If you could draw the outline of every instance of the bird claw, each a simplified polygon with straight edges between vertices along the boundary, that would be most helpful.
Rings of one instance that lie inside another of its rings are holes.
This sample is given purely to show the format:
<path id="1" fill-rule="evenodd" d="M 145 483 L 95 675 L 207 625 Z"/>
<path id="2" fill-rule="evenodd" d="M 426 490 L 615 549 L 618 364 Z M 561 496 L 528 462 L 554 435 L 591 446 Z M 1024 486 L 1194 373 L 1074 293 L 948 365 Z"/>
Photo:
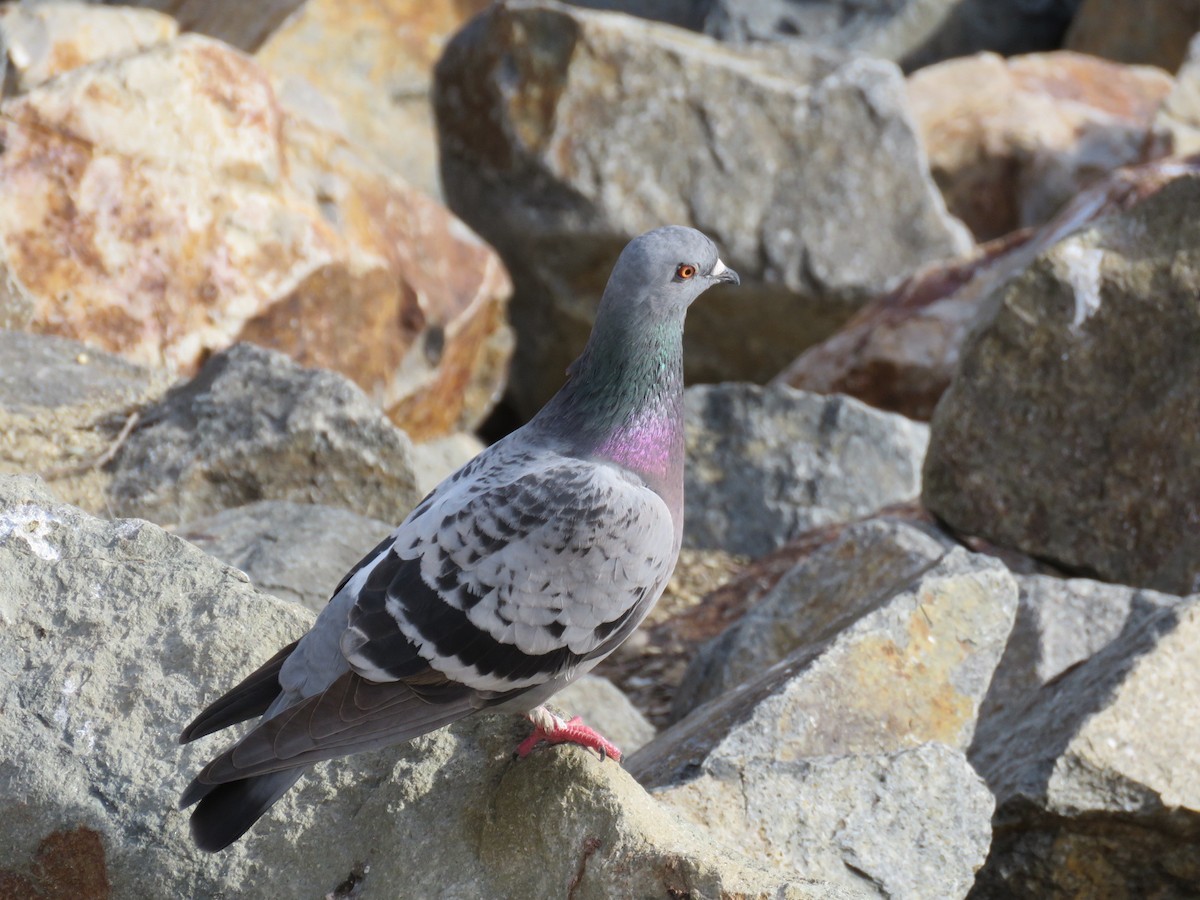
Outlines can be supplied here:
<path id="1" fill-rule="evenodd" d="M 598 751 L 601 760 L 611 758 L 619 763 L 623 755 L 616 746 L 594 730 L 583 723 L 581 717 L 577 716 L 565 722 L 558 717 L 550 715 L 547 720 L 540 717 L 534 719 L 535 723 L 534 731 L 517 747 L 516 758 L 525 758 L 540 744 L 545 743 L 549 745 L 572 743 Z"/>

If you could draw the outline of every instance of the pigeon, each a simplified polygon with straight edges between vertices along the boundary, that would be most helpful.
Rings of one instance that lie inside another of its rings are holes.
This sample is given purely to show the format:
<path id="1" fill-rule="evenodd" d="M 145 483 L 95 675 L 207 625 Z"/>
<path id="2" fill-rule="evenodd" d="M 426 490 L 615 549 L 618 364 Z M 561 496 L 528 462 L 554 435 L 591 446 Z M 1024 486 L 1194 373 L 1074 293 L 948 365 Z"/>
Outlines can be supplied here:
<path id="1" fill-rule="evenodd" d="M 481 711 L 523 713 L 535 727 L 516 752 L 523 757 L 539 745 L 572 742 L 619 760 L 621 751 L 577 718 L 565 720 L 544 705 L 548 698 L 602 661 L 637 627 L 663 592 L 681 549 L 683 515 L 682 336 L 687 307 L 712 285 L 741 282 L 708 237 L 690 228 L 669 225 L 638 236 L 623 249 L 607 283 L 588 342 L 558 393 L 526 424 L 494 444 L 438 485 L 394 531 L 347 573 L 307 634 L 289 645 L 204 710 L 179 736 L 183 744 L 260 715 L 258 724 L 204 767 L 181 796 L 180 809 L 197 804 L 190 821 L 193 840 L 203 850 L 216 853 L 240 838 L 315 762 L 408 741 Z"/>

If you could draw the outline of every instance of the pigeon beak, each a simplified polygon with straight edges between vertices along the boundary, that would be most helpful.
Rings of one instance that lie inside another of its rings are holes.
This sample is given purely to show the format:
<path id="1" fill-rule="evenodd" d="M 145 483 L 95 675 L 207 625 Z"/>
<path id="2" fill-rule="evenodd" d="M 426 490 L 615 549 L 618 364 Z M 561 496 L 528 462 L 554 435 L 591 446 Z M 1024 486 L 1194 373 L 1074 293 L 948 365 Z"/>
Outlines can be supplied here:
<path id="1" fill-rule="evenodd" d="M 730 283 L 740 286 L 740 278 L 737 272 L 729 268 L 718 258 L 710 276 L 719 282 Z"/>

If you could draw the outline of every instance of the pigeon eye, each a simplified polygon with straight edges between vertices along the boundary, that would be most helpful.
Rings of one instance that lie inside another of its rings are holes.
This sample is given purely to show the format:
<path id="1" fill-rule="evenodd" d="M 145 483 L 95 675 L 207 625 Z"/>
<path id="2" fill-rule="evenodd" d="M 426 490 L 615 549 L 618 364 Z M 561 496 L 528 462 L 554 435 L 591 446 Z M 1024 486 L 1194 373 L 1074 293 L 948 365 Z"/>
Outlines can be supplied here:
<path id="1" fill-rule="evenodd" d="M 680 264 L 676 270 L 676 277 L 682 280 L 687 280 L 692 278 L 696 273 L 696 267 L 689 264 Z"/>

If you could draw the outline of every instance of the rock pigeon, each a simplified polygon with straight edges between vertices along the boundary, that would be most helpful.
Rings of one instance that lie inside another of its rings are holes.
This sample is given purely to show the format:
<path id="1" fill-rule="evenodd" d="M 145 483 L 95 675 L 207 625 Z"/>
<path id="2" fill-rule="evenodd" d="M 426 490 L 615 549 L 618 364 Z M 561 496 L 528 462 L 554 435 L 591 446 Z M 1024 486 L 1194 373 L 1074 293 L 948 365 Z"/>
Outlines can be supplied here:
<path id="1" fill-rule="evenodd" d="M 395 530 L 345 576 L 307 634 L 281 651 L 200 714 L 179 736 L 182 744 L 261 714 L 258 725 L 205 766 L 182 795 L 180 808 L 199 803 L 191 817 L 192 836 L 200 849 L 217 852 L 241 837 L 315 762 L 410 740 L 482 710 L 524 713 L 534 725 L 533 733 L 517 750 L 522 757 L 540 743 L 575 742 L 619 759 L 619 750 L 576 718 L 566 722 L 541 704 L 610 654 L 645 617 L 664 589 L 680 552 L 683 509 L 682 335 L 686 310 L 708 287 L 740 280 L 719 258 L 714 242 L 694 229 L 670 226 L 644 233 L 623 249 L 601 299 L 592 333 L 562 388 L 532 420 L 480 454 L 436 487 Z"/>

